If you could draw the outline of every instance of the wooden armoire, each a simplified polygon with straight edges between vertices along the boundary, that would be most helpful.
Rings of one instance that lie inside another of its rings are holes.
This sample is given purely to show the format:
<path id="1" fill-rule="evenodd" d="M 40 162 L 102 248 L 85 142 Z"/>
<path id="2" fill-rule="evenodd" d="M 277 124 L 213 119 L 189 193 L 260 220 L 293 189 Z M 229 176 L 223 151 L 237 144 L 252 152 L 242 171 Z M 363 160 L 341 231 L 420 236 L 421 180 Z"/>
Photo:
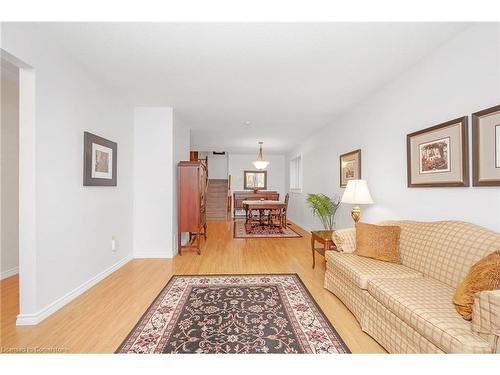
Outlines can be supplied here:
<path id="1" fill-rule="evenodd" d="M 182 255 L 182 250 L 188 248 L 195 248 L 200 255 L 200 247 L 200 237 L 202 234 L 206 240 L 206 197 L 208 181 L 207 165 L 202 161 L 182 161 L 178 163 L 178 243 L 179 255 Z M 181 233 L 189 232 L 189 243 L 183 247 L 181 241 Z"/>

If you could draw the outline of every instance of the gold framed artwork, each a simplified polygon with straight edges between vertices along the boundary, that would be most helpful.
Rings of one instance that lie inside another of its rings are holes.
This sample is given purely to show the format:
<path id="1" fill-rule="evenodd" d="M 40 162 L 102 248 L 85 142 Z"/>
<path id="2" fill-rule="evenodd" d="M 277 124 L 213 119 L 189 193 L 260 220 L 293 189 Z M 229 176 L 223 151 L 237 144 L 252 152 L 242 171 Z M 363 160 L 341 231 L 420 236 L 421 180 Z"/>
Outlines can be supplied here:
<path id="1" fill-rule="evenodd" d="M 468 140 L 467 117 L 462 117 L 412 133 L 407 135 L 407 173 L 408 187 L 464 187 L 469 186 L 468 159 Z"/>
<path id="2" fill-rule="evenodd" d="M 361 149 L 359 149 L 340 155 L 340 187 L 345 188 L 349 180 L 357 179 L 361 179 Z"/>
<path id="3" fill-rule="evenodd" d="M 473 161 L 473 186 L 500 186 L 500 105 L 495 106 L 472 114 L 472 139 Z"/>

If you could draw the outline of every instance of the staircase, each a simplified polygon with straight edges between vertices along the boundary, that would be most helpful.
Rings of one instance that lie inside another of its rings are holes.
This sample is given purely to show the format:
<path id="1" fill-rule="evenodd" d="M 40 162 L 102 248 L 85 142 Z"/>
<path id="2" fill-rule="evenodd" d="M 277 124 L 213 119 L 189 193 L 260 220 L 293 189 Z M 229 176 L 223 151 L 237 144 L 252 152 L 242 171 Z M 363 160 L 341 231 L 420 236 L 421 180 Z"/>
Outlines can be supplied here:
<path id="1" fill-rule="evenodd" d="M 207 196 L 206 211 L 207 209 L 207 220 L 226 220 L 227 209 L 228 179 L 209 179 L 208 185 Z"/>

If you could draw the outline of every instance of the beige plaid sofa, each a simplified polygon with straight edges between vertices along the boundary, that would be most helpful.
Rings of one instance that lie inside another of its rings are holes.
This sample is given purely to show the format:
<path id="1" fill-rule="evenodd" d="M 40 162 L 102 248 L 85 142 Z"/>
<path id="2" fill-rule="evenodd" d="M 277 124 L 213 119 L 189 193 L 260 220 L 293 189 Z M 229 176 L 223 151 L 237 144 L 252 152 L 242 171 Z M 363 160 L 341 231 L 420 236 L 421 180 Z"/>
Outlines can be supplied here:
<path id="1" fill-rule="evenodd" d="M 458 221 L 425 222 L 403 221 L 381 222 L 385 225 L 397 225 L 401 227 L 400 253 L 401 264 L 390 263 L 354 255 L 355 239 L 355 228 L 342 230 L 342 236 L 334 237 L 334 241 L 341 241 L 343 252 L 331 251 L 326 252 L 327 265 L 324 286 L 338 297 L 351 311 L 360 323 L 362 329 L 380 343 L 390 353 L 500 353 L 500 290 L 480 292 L 476 295 L 471 321 L 464 320 L 455 310 L 452 300 L 457 285 L 463 280 L 472 264 L 493 251 L 500 249 L 500 234 L 472 224 Z"/>

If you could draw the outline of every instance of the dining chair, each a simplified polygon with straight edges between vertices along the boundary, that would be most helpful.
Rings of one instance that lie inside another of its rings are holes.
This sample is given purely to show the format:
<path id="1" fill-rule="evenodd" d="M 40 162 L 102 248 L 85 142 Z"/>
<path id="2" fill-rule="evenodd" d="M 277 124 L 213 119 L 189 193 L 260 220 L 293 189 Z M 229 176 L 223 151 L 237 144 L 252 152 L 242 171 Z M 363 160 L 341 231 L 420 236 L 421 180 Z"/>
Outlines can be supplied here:
<path id="1" fill-rule="evenodd" d="M 272 224 L 273 217 L 277 214 L 276 210 L 265 210 L 264 214 L 264 218 L 267 219 L 267 223 L 268 225 Z M 279 201 L 279 197 L 280 197 L 279 193 L 277 193 L 276 196 L 271 198 L 270 200 L 274 200 Z"/>
<path id="2" fill-rule="evenodd" d="M 282 207 L 281 218 L 281 226 L 284 228 L 288 227 L 287 226 L 287 211 L 289 200 L 289 194 L 288 192 L 285 196 L 284 204 L 285 202 L 285 204 L 283 208 Z"/>
<path id="3" fill-rule="evenodd" d="M 268 216 L 268 224 L 274 224 L 272 219 L 277 219 L 278 222 L 280 227 L 286 227 L 286 213 L 288 204 L 289 196 L 288 192 L 285 196 L 284 204 L 285 202 L 285 204 L 283 208 L 274 210 L 271 210 Z"/>

